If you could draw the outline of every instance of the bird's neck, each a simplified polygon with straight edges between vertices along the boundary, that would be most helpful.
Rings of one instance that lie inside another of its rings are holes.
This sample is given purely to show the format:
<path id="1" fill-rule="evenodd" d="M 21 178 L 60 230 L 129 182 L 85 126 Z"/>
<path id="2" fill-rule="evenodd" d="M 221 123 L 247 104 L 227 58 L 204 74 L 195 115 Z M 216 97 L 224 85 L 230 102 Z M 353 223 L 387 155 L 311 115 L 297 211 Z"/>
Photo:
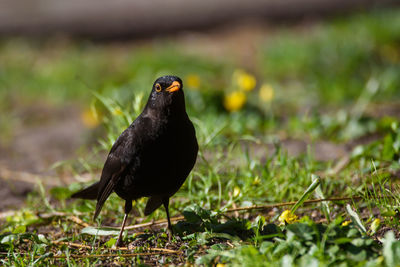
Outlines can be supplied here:
<path id="1" fill-rule="evenodd" d="M 178 118 L 187 117 L 186 109 L 185 105 L 185 101 L 184 96 L 182 91 L 181 94 L 177 94 L 175 99 L 173 99 L 172 103 L 166 103 L 163 105 L 158 104 L 160 103 L 153 102 L 153 103 L 149 101 L 146 107 L 145 106 L 146 115 L 147 115 L 154 118 L 161 119 Z"/>
<path id="2" fill-rule="evenodd" d="M 183 117 L 187 117 L 187 115 L 186 110 L 184 105 L 170 105 L 172 106 L 168 106 L 161 109 L 157 107 L 158 108 L 151 108 L 147 109 L 147 115 L 153 118 L 155 118 L 159 120 L 168 119 L 166 120 L 174 119 L 178 119 Z"/>

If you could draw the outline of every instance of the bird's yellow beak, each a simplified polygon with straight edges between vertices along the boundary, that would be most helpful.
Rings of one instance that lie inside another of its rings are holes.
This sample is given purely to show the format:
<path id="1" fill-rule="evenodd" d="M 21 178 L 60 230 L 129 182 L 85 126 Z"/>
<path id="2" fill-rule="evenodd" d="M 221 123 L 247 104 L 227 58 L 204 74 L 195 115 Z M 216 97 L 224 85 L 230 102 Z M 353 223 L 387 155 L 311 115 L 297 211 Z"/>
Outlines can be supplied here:
<path id="1" fill-rule="evenodd" d="M 168 91 L 170 93 L 174 92 L 179 90 L 181 86 L 179 82 L 178 81 L 174 81 L 169 87 L 164 90 Z"/>

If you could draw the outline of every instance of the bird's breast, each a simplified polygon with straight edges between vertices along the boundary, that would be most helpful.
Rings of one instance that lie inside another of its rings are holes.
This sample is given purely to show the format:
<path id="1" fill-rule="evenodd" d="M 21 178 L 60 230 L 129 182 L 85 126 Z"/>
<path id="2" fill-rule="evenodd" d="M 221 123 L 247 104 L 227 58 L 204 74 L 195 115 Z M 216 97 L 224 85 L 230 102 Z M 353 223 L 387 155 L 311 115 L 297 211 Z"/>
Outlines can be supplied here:
<path id="1" fill-rule="evenodd" d="M 168 123 L 160 124 L 156 127 L 151 127 L 154 131 L 150 133 L 151 138 L 147 140 L 146 144 L 136 156 L 134 161 L 121 181 L 119 188 L 123 188 L 125 194 L 137 197 L 157 195 L 172 195 L 180 188 L 193 167 L 196 160 L 198 149 L 194 128 L 189 119 L 179 121 L 169 120 Z"/>

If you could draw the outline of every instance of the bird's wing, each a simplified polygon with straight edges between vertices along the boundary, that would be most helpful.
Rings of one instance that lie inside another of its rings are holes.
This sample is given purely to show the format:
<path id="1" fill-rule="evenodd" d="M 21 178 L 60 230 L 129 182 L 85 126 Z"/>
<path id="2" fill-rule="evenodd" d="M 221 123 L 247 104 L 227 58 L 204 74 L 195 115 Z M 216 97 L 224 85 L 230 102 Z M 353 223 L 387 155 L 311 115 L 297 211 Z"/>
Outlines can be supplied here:
<path id="1" fill-rule="evenodd" d="M 124 171 L 127 165 L 131 162 L 134 157 L 135 151 L 134 143 L 133 142 L 134 136 L 133 128 L 130 127 L 123 132 L 116 141 L 111 149 L 103 168 L 98 191 L 96 209 L 94 219 L 98 216 L 101 210 L 104 203 L 112 192 L 119 179 L 121 175 Z"/>

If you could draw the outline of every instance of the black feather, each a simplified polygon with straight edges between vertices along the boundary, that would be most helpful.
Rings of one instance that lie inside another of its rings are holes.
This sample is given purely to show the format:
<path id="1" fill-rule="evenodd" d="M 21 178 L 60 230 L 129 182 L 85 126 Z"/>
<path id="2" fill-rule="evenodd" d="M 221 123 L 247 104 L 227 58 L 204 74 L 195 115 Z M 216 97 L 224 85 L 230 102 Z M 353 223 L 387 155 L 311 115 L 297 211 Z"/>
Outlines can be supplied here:
<path id="1" fill-rule="evenodd" d="M 90 186 L 82 190 L 71 195 L 71 198 L 92 199 L 96 199 L 98 194 L 99 186 L 100 183 L 98 181 Z"/>

